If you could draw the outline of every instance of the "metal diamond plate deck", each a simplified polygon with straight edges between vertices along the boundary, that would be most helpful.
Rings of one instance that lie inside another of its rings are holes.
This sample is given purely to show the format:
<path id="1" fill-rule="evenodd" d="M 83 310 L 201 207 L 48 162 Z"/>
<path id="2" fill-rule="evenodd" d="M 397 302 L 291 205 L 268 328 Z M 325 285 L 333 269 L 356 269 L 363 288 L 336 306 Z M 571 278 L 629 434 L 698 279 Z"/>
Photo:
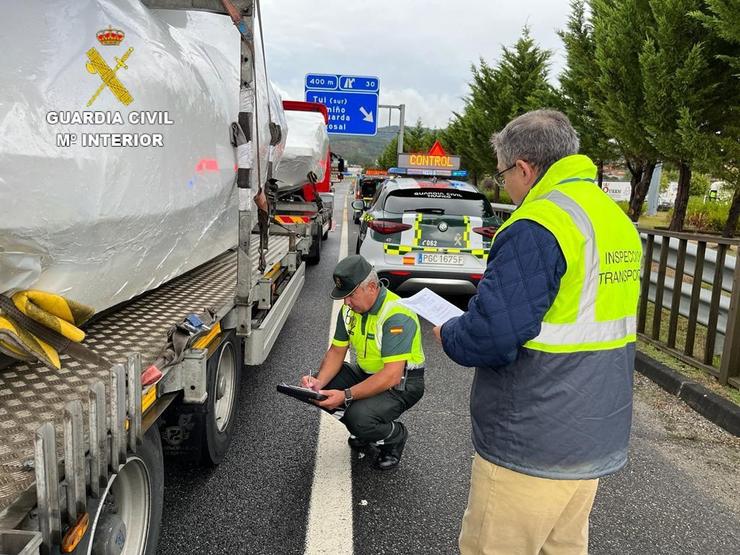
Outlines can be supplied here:
<path id="1" fill-rule="evenodd" d="M 108 369 L 78 362 L 62 355 L 62 370 L 51 370 L 41 365 L 20 363 L 0 371 L 0 513 L 13 503 L 17 496 L 34 483 L 34 471 L 23 463 L 33 460 L 33 444 L 35 431 L 45 421 L 54 421 L 57 433 L 57 448 L 61 459 L 62 449 L 61 429 L 65 403 L 75 399 L 83 399 L 83 405 L 87 405 L 88 385 L 99 379 L 108 387 Z M 142 295 L 124 306 L 105 315 L 87 328 L 84 345 L 113 362 L 125 362 L 128 354 L 140 351 L 145 366 L 156 358 L 165 343 L 168 329 L 189 314 L 208 308 L 219 309 L 232 302 L 235 293 L 236 271 L 236 251 L 225 253 L 194 270 Z M 288 237 L 272 236 L 266 258 L 268 270 L 288 252 Z M 258 236 L 253 236 L 250 248 L 253 265 L 253 284 L 261 277 L 257 267 Z"/>

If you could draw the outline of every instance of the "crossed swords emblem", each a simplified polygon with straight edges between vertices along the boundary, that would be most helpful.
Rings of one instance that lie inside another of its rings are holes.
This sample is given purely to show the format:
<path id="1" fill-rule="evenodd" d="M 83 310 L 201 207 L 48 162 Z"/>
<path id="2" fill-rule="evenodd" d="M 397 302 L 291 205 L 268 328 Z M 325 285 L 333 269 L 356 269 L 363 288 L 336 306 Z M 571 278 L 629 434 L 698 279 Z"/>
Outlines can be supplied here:
<path id="1" fill-rule="evenodd" d="M 86 52 L 87 56 L 89 60 L 86 65 L 88 72 L 92 73 L 96 73 L 100 76 L 102 83 L 95 92 L 87 103 L 87 107 L 90 107 L 96 99 L 107 86 L 119 101 L 125 105 L 129 105 L 133 101 L 133 97 L 117 77 L 116 72 L 121 68 L 128 69 L 126 62 L 133 51 L 133 47 L 128 48 L 121 58 L 115 57 L 116 64 L 112 69 L 98 51 L 93 47 Z"/>

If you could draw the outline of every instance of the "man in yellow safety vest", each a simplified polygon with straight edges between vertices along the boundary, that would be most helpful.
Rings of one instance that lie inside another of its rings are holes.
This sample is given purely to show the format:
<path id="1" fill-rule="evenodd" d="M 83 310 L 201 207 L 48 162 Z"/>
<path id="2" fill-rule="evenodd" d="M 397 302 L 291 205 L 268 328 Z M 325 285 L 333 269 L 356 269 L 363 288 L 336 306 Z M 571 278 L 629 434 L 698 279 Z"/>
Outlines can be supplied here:
<path id="1" fill-rule="evenodd" d="M 617 471 L 626 464 L 632 412 L 632 380 L 636 335 L 636 318 L 642 249 L 638 232 L 620 208 L 596 184 L 596 168 L 590 159 L 578 153 L 578 136 L 565 115 L 552 110 L 537 110 L 517 117 L 493 138 L 499 170 L 497 177 L 518 207 L 494 236 L 485 273 L 466 313 L 434 329 L 447 355 L 459 364 L 476 367 L 470 402 L 473 441 L 475 449 L 468 506 L 464 514 L 459 546 L 463 555 L 474 553 L 587 554 L 588 520 L 600 477 Z"/>
<path id="2" fill-rule="evenodd" d="M 352 449 L 367 450 L 371 444 L 380 451 L 374 465 L 381 470 L 389 470 L 398 466 L 408 435 L 405 425 L 396 419 L 420 400 L 424 391 L 424 356 L 421 340 L 421 331 L 416 314 L 398 303 L 399 296 L 382 286 L 374 269 L 366 259 L 359 255 L 350 255 L 337 264 L 333 276 L 335 286 L 331 295 L 334 299 L 342 299 L 344 303 L 339 312 L 333 339 L 316 376 L 303 376 L 301 385 L 319 391 L 329 398 L 316 404 L 327 410 L 344 410 L 341 420 L 351 433 L 348 443 Z M 345 357 L 350 346 L 356 355 L 356 364 L 345 362 Z"/>

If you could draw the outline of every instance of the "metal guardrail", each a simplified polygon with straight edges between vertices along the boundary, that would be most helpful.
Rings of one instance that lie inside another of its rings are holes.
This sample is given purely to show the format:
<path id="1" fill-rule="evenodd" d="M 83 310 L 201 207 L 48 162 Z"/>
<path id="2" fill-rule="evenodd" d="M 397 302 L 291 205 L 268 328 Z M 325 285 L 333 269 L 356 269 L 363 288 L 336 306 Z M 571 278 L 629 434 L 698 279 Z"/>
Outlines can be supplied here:
<path id="1" fill-rule="evenodd" d="M 706 235 L 673 232 L 638 228 L 644 238 L 644 255 L 637 332 L 644 338 L 689 363 L 719 378 L 722 384 L 730 383 L 740 389 L 740 310 L 738 310 L 740 269 L 734 256 L 727 256 L 730 247 L 740 247 L 740 240 Z M 667 339 L 661 337 L 663 310 L 654 310 L 650 330 L 646 331 L 648 302 L 668 309 Z M 695 355 L 697 324 L 703 324 L 704 347 L 702 354 Z M 679 315 L 684 315 L 688 320 L 686 328 L 682 330 L 683 350 L 677 348 Z M 715 357 L 719 353 L 718 368 Z M 667 276 L 669 268 L 673 276 Z"/>
<path id="2" fill-rule="evenodd" d="M 722 270 L 721 287 L 722 293 L 719 298 L 714 351 L 714 355 L 721 355 L 724 345 L 736 262 L 736 257 L 727 255 Z M 705 249 L 700 279 L 703 284 L 710 287 L 699 290 L 699 302 L 696 317 L 697 323 L 708 326 L 712 315 L 711 306 L 714 280 L 717 270 L 716 262 L 718 254 L 714 249 Z M 683 270 L 684 276 L 692 279 L 692 283 L 682 282 L 678 312 L 682 316 L 690 318 L 693 281 L 696 277 L 698 244 L 687 242 Z M 668 253 L 665 267 L 675 272 L 679 257 L 679 238 L 665 237 L 668 241 Z M 671 309 L 676 277 L 666 273 L 663 284 L 664 289 L 663 308 Z M 660 254 L 664 237 L 656 234 L 652 257 L 653 263 L 660 263 Z M 651 272 L 648 299 L 655 303 L 658 281 L 658 277 L 655 272 Z M 644 231 L 641 235 L 644 251 L 647 245 L 647 235 Z"/>
<path id="3" fill-rule="evenodd" d="M 698 367 L 719 378 L 720 382 L 740 388 L 740 290 L 740 267 L 735 256 L 727 255 L 730 247 L 740 247 L 740 240 L 698 234 L 680 233 L 638 228 L 643 242 L 643 261 L 640 302 L 638 312 L 638 334 L 645 339 L 690 364 Z M 661 339 L 663 310 L 654 310 L 650 331 L 646 332 L 648 302 L 668 310 L 667 340 Z M 495 214 L 505 220 L 516 207 L 505 204 L 492 204 Z M 700 355 L 694 355 L 698 324 L 704 328 L 704 352 Z M 686 318 L 688 322 L 683 333 L 683 351 L 676 348 L 679 333 L 679 316 Z M 719 355 L 719 367 L 714 366 Z"/>

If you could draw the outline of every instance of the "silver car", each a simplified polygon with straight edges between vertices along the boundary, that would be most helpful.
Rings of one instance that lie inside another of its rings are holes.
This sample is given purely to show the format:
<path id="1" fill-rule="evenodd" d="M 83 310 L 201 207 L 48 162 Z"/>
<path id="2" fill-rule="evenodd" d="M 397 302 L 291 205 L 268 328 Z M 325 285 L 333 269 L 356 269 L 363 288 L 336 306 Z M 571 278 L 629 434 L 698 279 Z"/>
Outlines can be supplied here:
<path id="1" fill-rule="evenodd" d="M 387 181 L 373 203 L 362 217 L 356 251 L 373 264 L 380 277 L 387 280 L 390 288 L 396 291 L 414 290 L 426 287 L 445 293 L 473 294 L 484 272 L 492 238 L 502 221 L 494 212 L 487 198 L 475 186 L 459 181 L 398 177 Z"/>

